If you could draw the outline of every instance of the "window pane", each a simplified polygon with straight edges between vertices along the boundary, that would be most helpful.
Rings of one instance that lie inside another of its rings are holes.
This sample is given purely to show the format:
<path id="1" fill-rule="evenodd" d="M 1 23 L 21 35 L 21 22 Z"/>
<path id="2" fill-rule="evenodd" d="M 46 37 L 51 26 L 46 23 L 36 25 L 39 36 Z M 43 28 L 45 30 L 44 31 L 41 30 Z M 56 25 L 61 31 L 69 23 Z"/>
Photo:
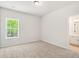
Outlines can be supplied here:
<path id="1" fill-rule="evenodd" d="M 8 28 L 18 28 L 18 21 L 14 20 L 8 20 L 7 23 Z"/>
<path id="2" fill-rule="evenodd" d="M 18 37 L 18 36 L 19 32 L 18 34 L 19 24 L 18 25 L 19 21 L 20 20 L 9 18 L 7 20 L 7 24 L 6 22 L 7 26 L 7 37 Z"/>
<path id="3" fill-rule="evenodd" d="M 7 29 L 7 36 L 10 37 L 11 37 L 11 30 L 9 29 Z"/>
<path id="4" fill-rule="evenodd" d="M 11 37 L 17 37 L 18 35 L 18 30 L 16 29 L 7 29 L 8 33 L 8 35 L 6 36 Z"/>

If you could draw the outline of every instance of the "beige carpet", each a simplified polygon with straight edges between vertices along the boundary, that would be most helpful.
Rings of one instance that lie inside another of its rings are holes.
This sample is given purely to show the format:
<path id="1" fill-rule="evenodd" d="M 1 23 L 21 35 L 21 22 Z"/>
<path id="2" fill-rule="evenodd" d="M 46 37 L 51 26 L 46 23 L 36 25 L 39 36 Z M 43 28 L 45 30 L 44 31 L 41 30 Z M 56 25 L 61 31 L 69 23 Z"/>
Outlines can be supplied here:
<path id="1" fill-rule="evenodd" d="M 38 41 L 34 42 L 26 44 L 15 46 L 3 48 L 0 49 L 0 57 L 4 57 L 5 58 L 6 57 L 7 58 L 11 57 L 9 58 L 16 58 L 14 57 L 19 58 L 25 58 L 23 57 L 30 58 L 58 58 L 62 57 L 60 58 L 66 57 L 64 58 L 73 57 L 79 57 L 79 55 L 71 51 L 58 47 L 54 45 L 52 45 L 42 41 Z"/>

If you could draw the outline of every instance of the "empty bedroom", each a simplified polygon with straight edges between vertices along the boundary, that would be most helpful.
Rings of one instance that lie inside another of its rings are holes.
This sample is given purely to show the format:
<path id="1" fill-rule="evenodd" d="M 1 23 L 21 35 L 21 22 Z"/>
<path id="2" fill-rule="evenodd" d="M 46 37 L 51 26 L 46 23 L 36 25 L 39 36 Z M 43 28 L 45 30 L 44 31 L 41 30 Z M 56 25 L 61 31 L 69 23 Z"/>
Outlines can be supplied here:
<path id="1" fill-rule="evenodd" d="M 40 0 L 17 1 L 12 1 L 8 0 L 6 1 L 0 1 L 0 58 L 79 58 L 79 1 L 54 1 L 50 0 L 46 1 Z"/>

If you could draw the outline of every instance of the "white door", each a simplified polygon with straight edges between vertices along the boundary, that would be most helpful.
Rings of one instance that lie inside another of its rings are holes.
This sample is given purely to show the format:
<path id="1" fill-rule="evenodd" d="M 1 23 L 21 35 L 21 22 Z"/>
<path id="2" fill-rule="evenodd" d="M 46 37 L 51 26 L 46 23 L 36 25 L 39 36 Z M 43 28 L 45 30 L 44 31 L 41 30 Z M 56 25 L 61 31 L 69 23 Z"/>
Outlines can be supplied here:
<path id="1" fill-rule="evenodd" d="M 72 36 L 79 36 L 79 16 L 72 16 L 74 17 L 70 17 L 69 22 L 69 35 Z"/>

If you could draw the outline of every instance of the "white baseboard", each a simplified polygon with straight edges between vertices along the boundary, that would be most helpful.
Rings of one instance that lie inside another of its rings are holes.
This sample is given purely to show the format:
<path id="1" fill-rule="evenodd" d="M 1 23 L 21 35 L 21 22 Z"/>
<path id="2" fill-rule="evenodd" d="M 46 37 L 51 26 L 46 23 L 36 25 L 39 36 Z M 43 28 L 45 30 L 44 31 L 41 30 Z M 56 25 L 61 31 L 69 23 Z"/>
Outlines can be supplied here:
<path id="1" fill-rule="evenodd" d="M 66 47 L 62 47 L 64 46 L 57 45 L 54 43 L 44 40 L 41 41 L 43 41 L 53 45 L 55 45 L 62 48 L 67 49 L 69 48 Z"/>

